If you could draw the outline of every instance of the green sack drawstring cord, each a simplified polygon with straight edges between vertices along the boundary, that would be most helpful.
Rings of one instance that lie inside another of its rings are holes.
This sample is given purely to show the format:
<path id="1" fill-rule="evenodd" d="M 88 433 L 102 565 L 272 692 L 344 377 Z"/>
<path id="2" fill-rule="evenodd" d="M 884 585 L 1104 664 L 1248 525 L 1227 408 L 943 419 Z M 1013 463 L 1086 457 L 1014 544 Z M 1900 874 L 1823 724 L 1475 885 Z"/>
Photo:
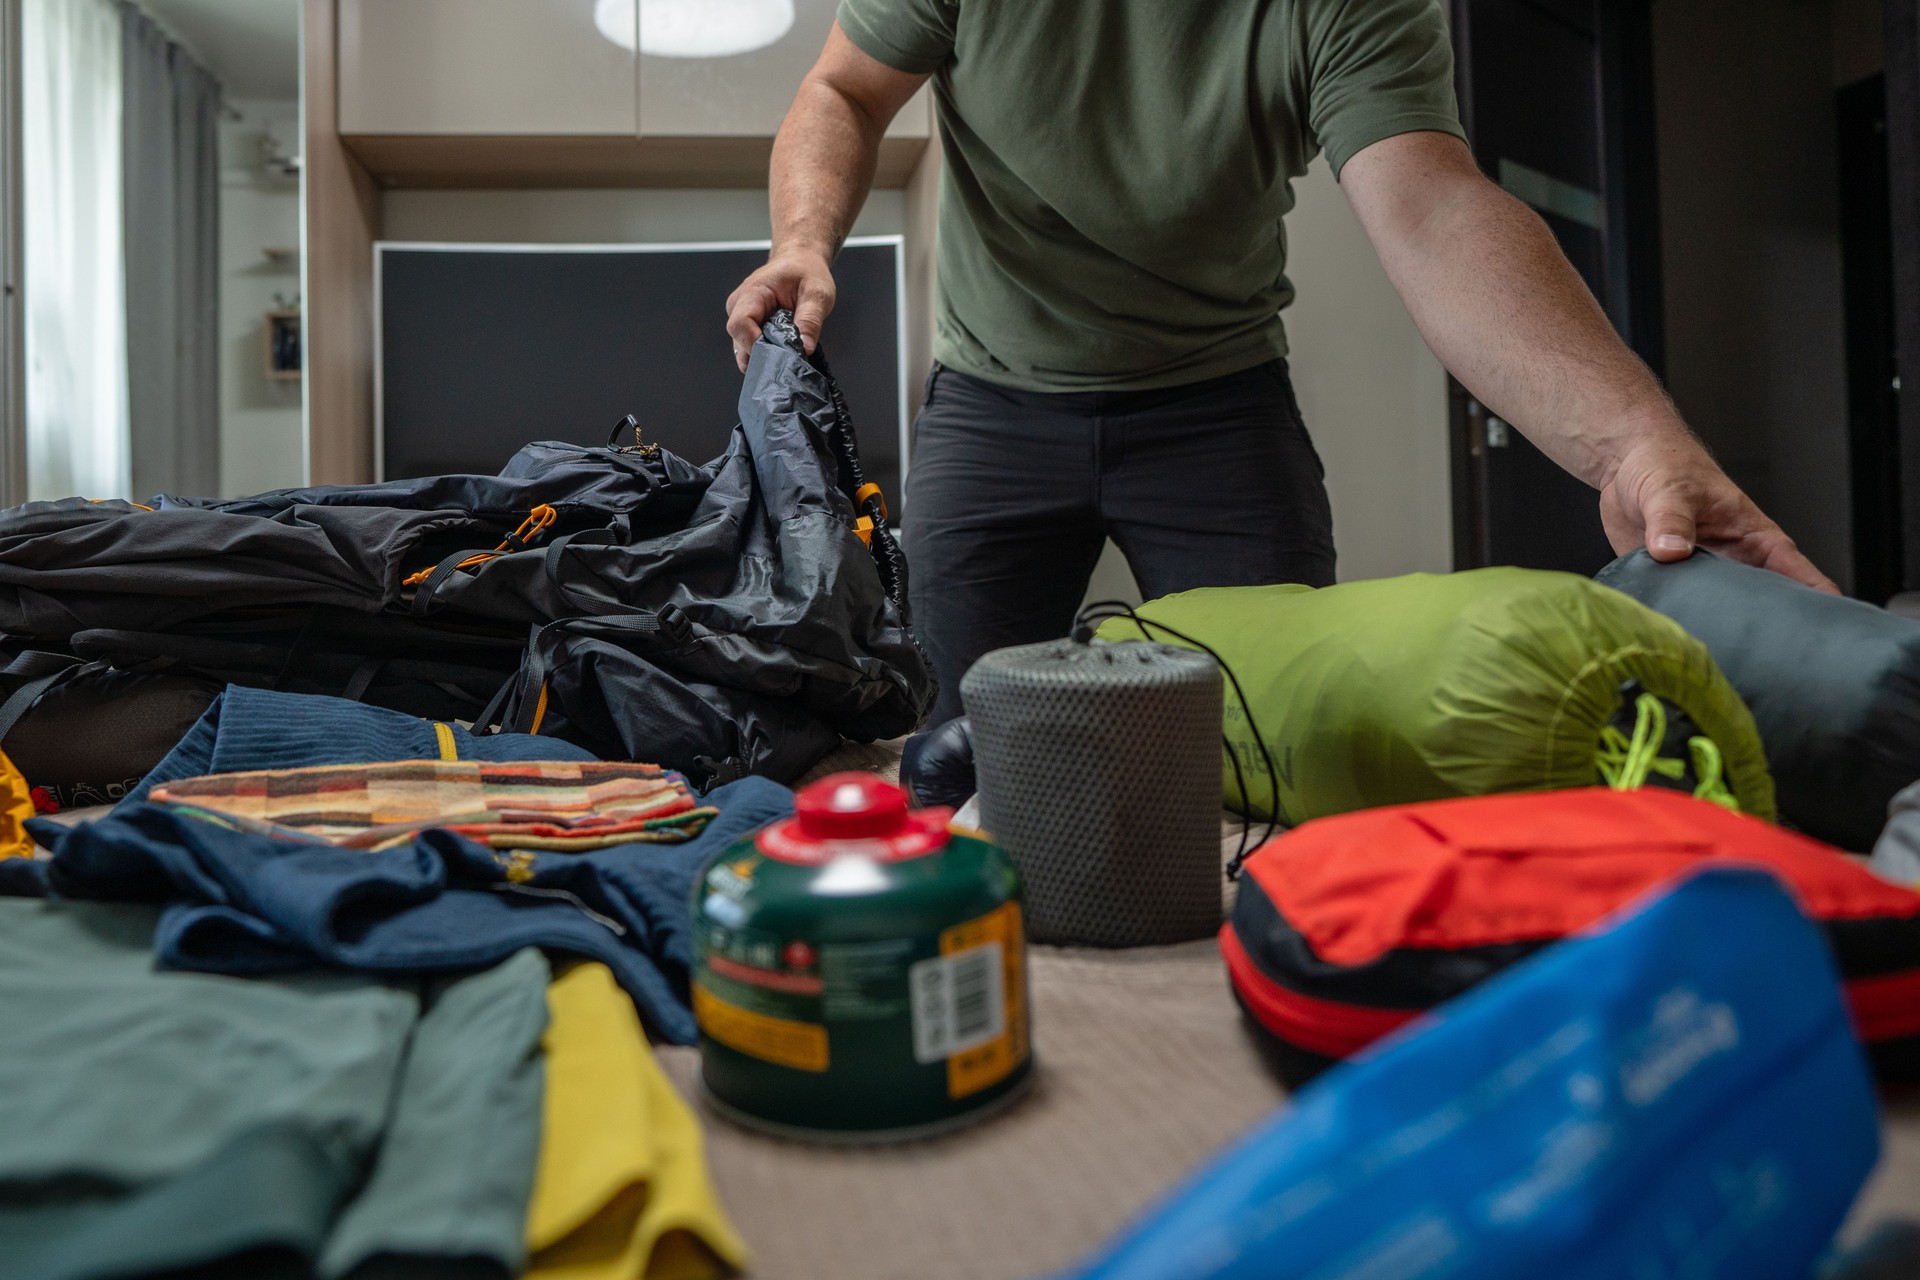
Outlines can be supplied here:
<path id="1" fill-rule="evenodd" d="M 1658 754 L 1667 732 L 1667 713 L 1659 697 L 1644 691 L 1636 700 L 1636 719 L 1631 738 L 1610 724 L 1602 729 L 1595 757 L 1596 768 L 1611 789 L 1623 791 L 1639 790 L 1653 773 L 1675 780 L 1684 779 L 1690 762 L 1662 757 Z M 1699 781 L 1692 795 L 1736 812 L 1740 805 L 1725 783 L 1723 757 L 1715 741 L 1697 734 L 1687 740 L 1692 767 Z"/>

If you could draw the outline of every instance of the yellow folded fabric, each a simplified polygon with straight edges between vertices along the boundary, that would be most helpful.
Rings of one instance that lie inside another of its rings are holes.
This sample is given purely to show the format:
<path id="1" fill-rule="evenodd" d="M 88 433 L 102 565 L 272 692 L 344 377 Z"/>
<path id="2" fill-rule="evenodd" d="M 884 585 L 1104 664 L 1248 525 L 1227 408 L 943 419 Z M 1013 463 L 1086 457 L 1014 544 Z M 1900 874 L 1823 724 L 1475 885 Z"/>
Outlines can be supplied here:
<path id="1" fill-rule="evenodd" d="M 23 825 L 36 814 L 28 783 L 4 753 L 0 753 L 0 858 L 33 856 L 35 845 L 26 833 Z"/>
<path id="2" fill-rule="evenodd" d="M 528 1220 L 529 1280 L 710 1280 L 746 1266 L 747 1252 L 719 1206 L 709 1181 L 698 1123 L 655 1060 L 631 1001 L 600 963 L 581 963 L 557 978 L 548 990 L 549 1025 L 545 1034 L 546 1084 L 541 1147 Z"/>

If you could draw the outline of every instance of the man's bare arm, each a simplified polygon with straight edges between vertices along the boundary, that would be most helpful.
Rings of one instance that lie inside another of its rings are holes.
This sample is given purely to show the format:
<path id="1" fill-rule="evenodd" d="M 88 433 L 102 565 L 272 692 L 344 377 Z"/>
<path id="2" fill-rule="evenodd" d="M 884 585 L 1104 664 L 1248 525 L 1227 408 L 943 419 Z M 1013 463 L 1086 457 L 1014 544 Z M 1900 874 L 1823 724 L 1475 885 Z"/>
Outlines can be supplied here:
<path id="1" fill-rule="evenodd" d="M 1559 464 L 1600 491 L 1603 522 L 1617 552 L 1644 544 L 1658 560 L 1681 560 L 1698 544 L 1828 590 L 1835 588 L 1720 470 L 1686 425 L 1652 374 L 1624 344 L 1540 217 L 1484 177 L 1464 144 L 1448 134 L 1425 132 L 1392 137 L 1355 154 L 1339 175 L 1343 189 L 1426 342 L 1471 393 L 1517 427 Z"/>
<path id="2" fill-rule="evenodd" d="M 770 201 L 773 233 L 770 260 L 729 295 L 727 328 L 742 372 L 766 315 L 783 306 L 794 310 L 796 324 L 811 352 L 836 298 L 830 266 L 871 188 L 882 135 L 894 116 L 927 77 L 895 71 L 862 52 L 835 23 L 819 60 L 802 84 L 775 140 L 770 169 Z"/>

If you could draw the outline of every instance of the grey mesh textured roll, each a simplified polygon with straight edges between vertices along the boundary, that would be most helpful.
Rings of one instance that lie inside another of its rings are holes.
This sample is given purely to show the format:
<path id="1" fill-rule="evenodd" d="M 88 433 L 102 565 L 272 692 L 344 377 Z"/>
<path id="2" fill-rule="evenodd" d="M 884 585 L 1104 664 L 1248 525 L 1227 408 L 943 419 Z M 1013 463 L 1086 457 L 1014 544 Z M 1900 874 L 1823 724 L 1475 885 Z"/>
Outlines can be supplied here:
<path id="1" fill-rule="evenodd" d="M 963 678 L 960 691 L 972 725 L 983 828 L 1016 860 L 1025 881 L 1028 935 L 1034 942 L 1115 947 L 1170 943 L 1212 935 L 1223 919 L 1220 839 L 1222 680 L 1214 661 L 1200 653 L 1151 643 L 1085 644 L 1063 640 L 998 650 L 983 657 Z"/>

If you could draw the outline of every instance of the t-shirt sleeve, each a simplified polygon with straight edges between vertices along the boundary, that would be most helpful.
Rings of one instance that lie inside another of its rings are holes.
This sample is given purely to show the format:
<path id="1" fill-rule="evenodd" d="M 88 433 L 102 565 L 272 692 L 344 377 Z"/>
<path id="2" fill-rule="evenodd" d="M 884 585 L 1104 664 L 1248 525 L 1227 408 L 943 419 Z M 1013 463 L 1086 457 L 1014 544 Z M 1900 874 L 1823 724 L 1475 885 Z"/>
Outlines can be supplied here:
<path id="1" fill-rule="evenodd" d="M 1307 123 L 1337 177 L 1347 161 L 1373 143 L 1409 132 L 1440 131 L 1464 138 L 1455 99 L 1453 51 L 1440 0 L 1300 0 L 1305 11 L 1305 91 Z"/>
<path id="2" fill-rule="evenodd" d="M 915 75 L 933 73 L 953 54 L 959 0 L 841 0 L 837 13 L 838 23 L 855 45 L 872 58 L 896 70 Z"/>

